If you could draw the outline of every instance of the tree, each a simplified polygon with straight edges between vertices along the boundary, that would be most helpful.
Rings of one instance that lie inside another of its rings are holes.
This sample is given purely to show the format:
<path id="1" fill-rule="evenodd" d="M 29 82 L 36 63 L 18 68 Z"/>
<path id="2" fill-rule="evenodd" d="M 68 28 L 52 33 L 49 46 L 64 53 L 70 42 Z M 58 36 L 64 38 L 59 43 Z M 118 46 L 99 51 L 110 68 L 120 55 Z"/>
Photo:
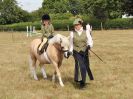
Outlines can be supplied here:
<path id="1" fill-rule="evenodd" d="M 1 11 L 0 9 L 1 13 L 0 18 L 0 24 L 8 24 L 22 22 L 29 21 L 30 18 L 28 17 L 30 17 L 28 12 L 27 12 L 23 10 L 19 7 L 18 8 L 16 0 L 3 0 L 3 2 L 0 2 L 1 4 L 0 3 L 1 7 Z"/>
<path id="2" fill-rule="evenodd" d="M 84 7 L 83 6 L 84 0 L 68 0 L 68 4 L 67 2 L 69 8 L 68 9 L 71 13 L 75 15 L 78 14 L 83 14 L 84 12 Z"/>
<path id="3" fill-rule="evenodd" d="M 35 21 L 40 21 L 41 20 L 41 16 L 45 13 L 46 13 L 43 8 L 39 8 L 39 9 L 32 12 L 29 14 L 32 16 L 32 20 L 34 21 L 37 20 Z"/>
<path id="4" fill-rule="evenodd" d="M 122 7 L 124 3 L 123 4 L 123 0 L 107 0 L 107 8 L 106 8 L 108 12 L 108 15 L 109 19 L 121 18 L 123 14 L 123 12 Z"/>
<path id="5" fill-rule="evenodd" d="M 123 10 L 125 13 L 126 14 L 130 15 L 128 16 L 133 15 L 133 0 L 124 0 Z"/>
<path id="6" fill-rule="evenodd" d="M 123 13 L 122 8 L 123 4 L 123 0 L 94 0 L 96 1 L 92 0 L 84 0 L 85 2 L 83 8 L 84 6 L 84 10 L 86 14 L 88 13 L 93 15 L 94 16 L 99 19 L 109 19 L 107 18 L 112 19 L 117 18 L 121 18 Z"/>
<path id="7" fill-rule="evenodd" d="M 44 0 L 42 4 L 42 8 L 44 11 L 44 13 L 66 13 L 68 9 L 67 0 Z"/>

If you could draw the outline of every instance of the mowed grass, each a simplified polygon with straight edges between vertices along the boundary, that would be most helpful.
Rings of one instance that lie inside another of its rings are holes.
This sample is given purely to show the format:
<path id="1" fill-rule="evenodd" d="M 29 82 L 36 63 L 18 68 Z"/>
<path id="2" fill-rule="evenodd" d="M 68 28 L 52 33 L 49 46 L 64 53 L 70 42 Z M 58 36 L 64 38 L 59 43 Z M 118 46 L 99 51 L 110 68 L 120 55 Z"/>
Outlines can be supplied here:
<path id="1" fill-rule="evenodd" d="M 37 73 L 40 81 L 36 81 L 31 78 L 29 68 L 28 61 L 29 49 L 29 45 L 32 40 L 38 37 L 31 37 L 27 38 L 25 33 L 13 32 L 0 32 L 0 99 L 132 99 L 133 97 L 133 30 L 109 30 L 107 31 L 93 31 L 94 46 L 92 50 L 100 56 L 106 63 L 102 63 L 94 54 L 90 53 L 91 68 L 94 75 L 95 81 L 90 81 L 87 76 L 87 84 L 86 88 L 82 90 L 78 88 L 75 84 L 73 80 L 74 70 L 74 62 L 72 57 L 63 60 L 63 63 L 60 69 L 65 86 L 64 88 L 60 87 L 58 81 L 54 84 L 51 80 L 51 77 L 54 71 L 53 65 L 46 65 L 46 70 L 48 77 L 47 81 L 43 79 L 39 68 L 38 66 Z M 57 32 L 65 35 L 69 35 L 69 32 Z"/>

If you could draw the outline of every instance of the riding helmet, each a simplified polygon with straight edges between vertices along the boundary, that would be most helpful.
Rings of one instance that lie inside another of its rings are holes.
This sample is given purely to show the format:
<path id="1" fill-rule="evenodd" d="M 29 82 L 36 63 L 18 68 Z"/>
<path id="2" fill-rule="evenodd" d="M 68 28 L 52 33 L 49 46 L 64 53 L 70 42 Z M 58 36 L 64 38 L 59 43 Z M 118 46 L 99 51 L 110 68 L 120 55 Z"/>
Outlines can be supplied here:
<path id="1" fill-rule="evenodd" d="M 50 16 L 48 14 L 44 14 L 42 17 L 42 20 L 50 20 Z"/>

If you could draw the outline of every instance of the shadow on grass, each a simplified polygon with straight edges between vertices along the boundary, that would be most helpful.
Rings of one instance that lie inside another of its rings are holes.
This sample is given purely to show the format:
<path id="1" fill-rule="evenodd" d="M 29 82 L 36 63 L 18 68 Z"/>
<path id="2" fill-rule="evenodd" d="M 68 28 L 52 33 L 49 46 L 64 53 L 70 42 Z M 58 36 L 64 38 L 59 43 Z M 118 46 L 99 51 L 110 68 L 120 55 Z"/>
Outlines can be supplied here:
<path id="1" fill-rule="evenodd" d="M 66 77 L 62 77 L 62 79 L 65 85 L 66 84 L 71 83 L 69 84 L 74 85 L 72 86 L 76 89 L 83 89 L 89 86 L 90 84 L 91 83 L 86 83 L 86 86 L 83 88 L 80 87 L 80 83 L 75 82 L 73 77 L 72 77 L 64 76 Z M 47 74 L 47 79 L 46 80 L 52 81 L 52 75 L 51 74 Z M 37 75 L 39 80 L 40 80 L 44 79 L 45 80 L 43 77 L 41 73 L 38 73 Z M 59 83 L 58 77 L 56 75 L 55 84 L 58 83 Z"/>
<path id="2" fill-rule="evenodd" d="M 70 77 L 66 76 L 62 78 L 64 79 L 63 80 L 65 84 L 69 83 L 72 84 L 75 89 L 83 89 L 88 88 L 88 87 L 90 84 L 91 83 L 86 83 L 85 87 L 83 88 L 81 88 L 80 83 L 79 82 L 75 82 L 73 77 Z"/>
<path id="3" fill-rule="evenodd" d="M 42 73 L 38 73 L 37 76 L 39 80 L 40 80 L 44 79 Z M 52 81 L 52 75 L 48 74 L 47 75 L 47 79 L 46 80 Z"/>

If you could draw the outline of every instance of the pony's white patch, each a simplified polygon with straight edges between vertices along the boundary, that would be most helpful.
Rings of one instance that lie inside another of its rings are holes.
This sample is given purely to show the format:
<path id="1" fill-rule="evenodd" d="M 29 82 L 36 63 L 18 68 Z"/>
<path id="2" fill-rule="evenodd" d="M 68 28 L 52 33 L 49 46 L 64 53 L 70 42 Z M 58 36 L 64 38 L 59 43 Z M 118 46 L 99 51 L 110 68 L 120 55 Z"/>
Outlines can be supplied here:
<path id="1" fill-rule="evenodd" d="M 41 69 L 42 75 L 43 73 L 43 78 L 46 79 L 47 79 L 47 77 L 44 67 L 42 65 Z"/>
<path id="2" fill-rule="evenodd" d="M 68 38 L 60 34 L 56 34 L 53 38 L 48 41 L 49 44 L 59 43 L 60 45 L 60 40 L 63 40 L 63 42 L 68 42 L 69 41 Z"/>
<path id="3" fill-rule="evenodd" d="M 48 57 L 47 53 L 45 51 L 43 54 L 46 60 L 50 63 L 51 62 L 49 58 Z"/>
<path id="4" fill-rule="evenodd" d="M 38 76 L 37 78 L 35 67 L 32 72 L 33 72 L 34 79 L 37 80 L 38 80 Z"/>
<path id="5" fill-rule="evenodd" d="M 67 52 L 65 52 L 64 55 L 66 57 L 68 57 Z"/>
<path id="6" fill-rule="evenodd" d="M 59 82 L 62 87 L 64 87 L 64 85 L 62 81 L 61 77 L 59 77 Z"/>
<path id="7" fill-rule="evenodd" d="M 32 67 L 32 73 L 35 80 L 38 80 L 38 78 L 36 74 L 36 67 Z"/>
<path id="8" fill-rule="evenodd" d="M 56 75 L 54 74 L 53 73 L 52 80 L 54 83 L 55 81 Z"/>

